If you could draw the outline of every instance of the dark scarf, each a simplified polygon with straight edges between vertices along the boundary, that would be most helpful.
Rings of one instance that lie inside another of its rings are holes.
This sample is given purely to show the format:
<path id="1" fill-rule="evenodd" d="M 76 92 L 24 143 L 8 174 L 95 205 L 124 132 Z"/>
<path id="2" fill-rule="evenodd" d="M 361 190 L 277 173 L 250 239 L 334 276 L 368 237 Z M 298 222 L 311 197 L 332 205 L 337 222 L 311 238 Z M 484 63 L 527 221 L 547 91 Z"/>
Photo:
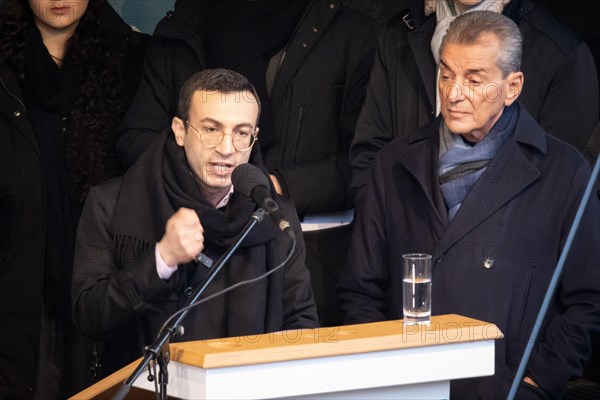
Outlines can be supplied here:
<path id="1" fill-rule="evenodd" d="M 204 230 L 205 244 L 204 253 L 216 260 L 235 239 L 257 206 L 252 201 L 234 193 L 225 209 L 217 209 L 205 199 L 189 168 L 183 149 L 177 145 L 171 133 L 164 132 L 160 137 L 123 178 L 123 183 L 116 208 L 114 234 L 117 265 L 127 268 L 128 260 L 142 258 L 164 234 L 166 221 L 180 206 L 196 210 Z M 281 277 L 276 274 L 272 278 L 233 291 L 196 308 L 187 318 L 186 334 L 178 340 L 188 340 L 245 334 L 254 334 L 281 328 L 276 308 L 281 306 Z M 278 264 L 286 254 L 281 249 L 285 247 L 275 235 L 275 227 L 268 218 L 255 227 L 237 252 L 209 287 L 207 295 L 242 280 L 255 277 Z M 172 288 L 172 305 L 159 310 L 166 316 L 175 311 L 174 304 L 182 305 L 186 299 L 182 295 L 185 288 L 201 281 L 209 271 L 201 264 L 189 263 L 180 267 L 167 284 Z"/>
<path id="2" fill-rule="evenodd" d="M 42 158 L 45 178 L 45 187 L 47 203 L 47 219 L 45 223 L 47 228 L 44 273 L 44 313 L 53 321 L 65 320 L 70 312 L 69 304 L 72 258 L 74 238 L 79 211 L 79 207 L 73 203 L 71 198 L 72 182 L 66 165 L 64 127 L 62 117 L 68 115 L 72 108 L 79 91 L 80 81 L 76 68 L 66 60 L 61 69 L 55 64 L 43 43 L 41 35 L 30 15 L 26 32 L 25 51 L 25 79 L 22 83 L 22 89 L 31 125 L 36 136 Z"/>
<path id="3" fill-rule="evenodd" d="M 53 60 L 43 42 L 41 35 L 34 22 L 31 16 L 27 31 L 25 66 L 25 83 L 30 93 L 34 94 L 35 98 L 46 110 L 64 115 L 69 114 L 79 92 L 81 81 L 76 66 L 69 62 L 69 56 L 68 51 L 65 55 L 62 66 L 58 67 Z"/>
<path id="4" fill-rule="evenodd" d="M 515 104 L 505 108 L 501 116 L 484 139 L 472 146 L 452 146 L 444 152 L 440 152 L 438 167 L 438 172 L 440 187 L 448 209 L 448 213 L 450 220 L 454 217 L 469 192 L 513 132 L 515 127 L 518 114 L 517 108 Z M 448 135 L 457 139 L 455 134 L 449 133 L 443 119 L 439 130 L 441 136 Z M 444 137 L 440 137 L 440 142 L 444 143 Z"/>
<path id="5" fill-rule="evenodd" d="M 39 221 L 41 230 L 45 228 L 45 248 L 43 264 L 39 266 L 39 270 L 31 271 L 32 280 L 41 279 L 43 283 L 42 301 L 40 305 L 43 314 L 40 334 L 39 363 L 36 385 L 49 397 L 57 396 L 64 390 L 61 386 L 65 349 L 69 347 L 71 327 L 71 306 L 70 299 L 73 258 L 73 248 L 76 226 L 80 210 L 79 205 L 72 202 L 71 191 L 73 187 L 66 161 L 66 143 L 63 128 L 66 124 L 62 117 L 68 115 L 72 108 L 79 91 L 80 80 L 76 69 L 66 61 L 61 69 L 55 64 L 43 43 L 41 35 L 30 14 L 25 36 L 24 79 L 21 83 L 23 99 L 31 126 L 36 138 L 41 156 L 44 182 L 45 198 L 45 221 Z"/>
<path id="6" fill-rule="evenodd" d="M 200 27 L 200 35 L 206 43 L 208 61 L 210 68 L 226 68 L 234 70 L 245 76 L 256 88 L 262 104 L 262 109 L 259 125 L 261 129 L 261 148 L 271 142 L 275 134 L 273 124 L 266 81 L 266 74 L 268 63 L 273 56 L 285 47 L 299 23 L 306 8 L 307 0 L 262 0 L 258 1 L 238 0 L 205 1 L 206 12 Z"/>

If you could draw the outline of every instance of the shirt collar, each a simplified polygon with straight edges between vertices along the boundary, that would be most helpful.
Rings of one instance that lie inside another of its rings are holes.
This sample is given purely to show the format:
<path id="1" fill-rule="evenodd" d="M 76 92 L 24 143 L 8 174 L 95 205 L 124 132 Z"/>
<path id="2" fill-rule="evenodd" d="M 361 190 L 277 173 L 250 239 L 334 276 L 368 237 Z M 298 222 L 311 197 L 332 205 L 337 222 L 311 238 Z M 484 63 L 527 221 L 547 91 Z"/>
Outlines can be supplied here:
<path id="1" fill-rule="evenodd" d="M 216 208 L 218 209 L 223 208 L 227 205 L 234 191 L 234 189 L 233 185 L 231 185 L 228 192 L 221 201 L 217 204 Z"/>

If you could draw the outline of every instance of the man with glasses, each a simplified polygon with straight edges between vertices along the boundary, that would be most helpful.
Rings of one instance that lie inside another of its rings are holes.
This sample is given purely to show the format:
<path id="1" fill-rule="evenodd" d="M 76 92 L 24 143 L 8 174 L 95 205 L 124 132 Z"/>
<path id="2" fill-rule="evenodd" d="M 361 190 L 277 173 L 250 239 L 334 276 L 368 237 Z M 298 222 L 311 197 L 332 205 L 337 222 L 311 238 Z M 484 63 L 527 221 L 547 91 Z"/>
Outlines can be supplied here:
<path id="1" fill-rule="evenodd" d="M 173 118 L 170 130 L 161 134 L 148 150 L 124 176 L 93 189 L 87 199 L 77 235 L 73 290 L 74 321 L 84 334 L 96 340 L 103 340 L 101 375 L 106 375 L 141 356 L 144 346 L 152 343 L 165 320 L 186 302 L 196 286 L 209 272 L 214 263 L 234 241 L 256 208 L 252 201 L 236 193 L 231 181 L 231 173 L 237 165 L 249 162 L 266 172 L 256 145 L 260 105 L 255 89 L 244 77 L 230 70 L 216 69 L 195 73 L 183 86 L 180 93 L 178 115 Z M 283 214 L 290 222 L 299 240 L 293 255 L 283 270 L 253 284 L 240 287 L 193 309 L 184 322 L 185 332 L 176 339 L 186 341 L 220 337 L 252 335 L 279 330 L 317 327 L 317 318 L 308 271 L 304 265 L 305 249 L 296 212 L 291 202 L 278 196 L 271 190 Z M 281 264 L 288 254 L 291 242 L 266 219 L 255 227 L 225 267 L 209 285 L 205 297 L 241 281 L 255 278 Z"/>
<path id="2" fill-rule="evenodd" d="M 177 94 L 184 81 L 195 72 L 208 68 L 227 68 L 242 74 L 255 86 L 262 105 L 260 120 L 261 133 L 259 144 L 264 163 L 278 192 L 292 200 L 305 228 L 303 236 L 307 250 L 306 264 L 309 269 L 321 324 L 335 326 L 341 323 L 341 314 L 333 290 L 346 256 L 350 240 L 353 202 L 350 190 L 350 169 L 348 154 L 358 116 L 363 103 L 377 40 L 378 27 L 374 21 L 347 7 L 340 0 L 263 0 L 257 1 L 177 0 L 173 9 L 157 25 L 146 55 L 143 78 L 136 96 L 118 132 L 117 152 L 124 166 L 128 167 L 139 158 L 156 137 L 170 122 L 177 109 Z"/>

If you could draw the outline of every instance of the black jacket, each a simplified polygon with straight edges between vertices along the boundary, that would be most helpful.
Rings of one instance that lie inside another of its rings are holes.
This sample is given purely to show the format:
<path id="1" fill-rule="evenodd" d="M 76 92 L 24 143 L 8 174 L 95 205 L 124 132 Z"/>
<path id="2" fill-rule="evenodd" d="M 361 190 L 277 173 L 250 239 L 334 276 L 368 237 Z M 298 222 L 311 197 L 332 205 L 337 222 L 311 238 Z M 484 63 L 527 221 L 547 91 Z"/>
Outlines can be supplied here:
<path id="1" fill-rule="evenodd" d="M 358 193 L 364 187 L 375 155 L 388 142 L 397 137 L 405 137 L 412 134 L 420 127 L 433 120 L 435 116 L 435 92 L 436 68 L 430 45 L 436 25 L 435 15 L 424 18 L 422 9 L 412 9 L 412 19 L 417 28 L 410 30 L 403 21 L 404 13 L 400 13 L 390 20 L 380 38 L 364 107 L 359 119 L 350 153 L 353 174 L 352 189 Z M 512 0 L 503 13 L 516 22 L 523 36 L 523 53 L 522 68 L 525 78 L 523 90 L 519 100 L 546 131 L 583 151 L 598 120 L 599 98 L 598 83 L 594 61 L 587 45 L 577 39 L 573 33 L 536 7 L 530 0 Z"/>
<path id="2" fill-rule="evenodd" d="M 276 137 L 273 142 L 266 145 L 259 140 L 264 161 L 270 172 L 277 176 L 285 194 L 291 198 L 299 213 L 350 209 L 351 201 L 349 189 L 350 171 L 347 155 L 358 115 L 362 106 L 376 42 L 377 31 L 374 23 L 362 15 L 342 7 L 337 0 L 314 0 L 287 46 L 287 52 L 278 72 L 271 97 L 271 106 Z M 145 61 L 145 77 L 134 102 L 122 126 L 118 150 L 126 166 L 130 166 L 169 123 L 176 112 L 178 94 L 183 82 L 195 72 L 210 67 L 202 41 L 195 32 L 196 15 L 192 3 L 189 10 L 180 6 L 158 24 Z"/>
<path id="3" fill-rule="evenodd" d="M 496 324 L 505 336 L 495 343 L 495 376 L 451 382 L 451 397 L 459 399 L 505 399 L 518 366 L 552 275 L 561 255 L 590 175 L 590 165 L 573 148 L 546 134 L 522 106 L 521 111 L 514 132 L 470 191 L 453 219 L 449 221 L 437 175 L 440 118 L 403 139 L 395 139 L 383 148 L 375 160 L 372 179 L 368 182 L 363 204 L 359 207 L 347 269 L 342 276 L 340 284 L 340 299 L 346 312 L 346 324 L 402 318 L 402 253 L 426 252 L 433 254 L 432 279 L 432 315 L 459 314 Z M 592 196 L 575 237 L 555 294 L 549 305 L 545 321 L 527 367 L 527 374 L 553 399 L 558 398 L 566 381 L 581 375 L 586 361 L 590 357 L 593 339 L 600 331 L 600 208 L 596 196 Z M 538 389 L 536 396 L 517 395 L 518 399 L 545 398 Z"/>
<path id="4" fill-rule="evenodd" d="M 74 320 L 83 333 L 92 338 L 103 341 L 102 362 L 102 375 L 107 375 L 142 356 L 144 346 L 152 344 L 165 320 L 187 302 L 193 288 L 203 282 L 210 270 L 205 265 L 192 263 L 181 265 L 167 281 L 159 278 L 156 268 L 155 245 L 163 235 L 166 222 L 179 207 L 167 194 L 173 187 L 164 177 L 152 172 L 155 167 L 162 171 L 166 157 L 162 151 L 173 137 L 171 130 L 162 133 L 145 154 L 124 176 L 92 189 L 87 199 L 78 230 L 74 263 L 73 296 Z M 318 327 L 318 321 L 309 275 L 304 263 L 305 248 L 296 211 L 289 200 L 278 196 L 276 200 L 284 217 L 289 220 L 298 240 L 297 246 L 288 263 L 280 270 L 259 281 L 235 289 L 193 309 L 183 322 L 185 333 L 177 336 L 177 340 L 187 341 L 224 337 L 253 335 L 280 330 Z M 202 299 L 243 280 L 253 279 L 281 264 L 290 251 L 290 240 L 276 228 L 271 219 L 267 218 L 254 228 L 241 246 L 211 282 Z M 215 261 L 225 252 L 227 246 L 215 244 L 205 227 L 214 209 L 195 209 L 205 228 L 206 239 L 203 253 Z M 235 192 L 229 201 L 233 211 L 226 218 L 243 217 L 233 203 L 247 201 Z M 125 227 L 126 234 L 119 231 L 124 219 L 129 219 Z M 260 240 L 250 238 L 255 231 Z"/>
<path id="5" fill-rule="evenodd" d="M 40 150 L 25 107 L 17 75 L 8 65 L 4 55 L 0 55 L 0 227 L 0 310 L 0 320 L 2 324 L 0 331 L 0 342 L 4 344 L 0 349 L 0 398 L 28 398 L 32 396 L 35 386 L 38 364 L 43 294 L 45 245 L 46 241 L 46 190 Z M 147 37 L 134 32 L 120 18 L 108 3 L 104 2 L 101 8 L 101 21 L 104 32 L 116 48 L 120 49 L 123 59 L 123 76 L 133 94 L 139 73 L 134 66 L 140 66 Z M 64 279 L 71 279 L 71 264 L 63 267 Z M 66 247 L 73 244 L 60 243 Z"/>

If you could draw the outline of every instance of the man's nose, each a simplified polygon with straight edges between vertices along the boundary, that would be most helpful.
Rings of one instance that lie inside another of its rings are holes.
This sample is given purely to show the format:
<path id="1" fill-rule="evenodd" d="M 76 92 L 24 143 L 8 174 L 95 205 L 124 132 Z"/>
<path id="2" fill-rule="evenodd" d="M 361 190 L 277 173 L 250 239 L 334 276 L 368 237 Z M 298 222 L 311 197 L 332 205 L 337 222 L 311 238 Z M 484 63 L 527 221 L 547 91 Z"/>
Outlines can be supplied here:
<path id="1" fill-rule="evenodd" d="M 221 141 L 216 147 L 215 149 L 221 154 L 231 154 L 235 152 L 236 150 L 233 144 L 233 134 L 229 133 L 225 133 Z"/>
<path id="2" fill-rule="evenodd" d="M 447 89 L 447 99 L 451 102 L 459 102 L 465 100 L 466 96 L 466 92 L 468 88 L 458 83 L 454 83 L 454 84 L 449 86 Z"/>

